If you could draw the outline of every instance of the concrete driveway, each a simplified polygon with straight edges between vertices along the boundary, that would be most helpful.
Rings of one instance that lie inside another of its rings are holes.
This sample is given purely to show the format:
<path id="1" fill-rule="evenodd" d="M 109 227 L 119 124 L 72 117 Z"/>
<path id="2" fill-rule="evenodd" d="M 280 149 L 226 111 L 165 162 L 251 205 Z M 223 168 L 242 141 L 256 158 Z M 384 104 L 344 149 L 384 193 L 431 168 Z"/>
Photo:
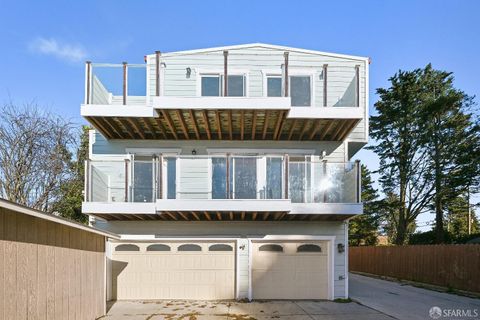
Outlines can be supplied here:
<path id="1" fill-rule="evenodd" d="M 335 319 L 342 320 L 390 320 L 393 319 L 369 308 L 353 302 L 347 303 L 339 303 L 327 301 L 273 301 L 263 302 L 259 301 L 248 303 L 228 301 L 186 301 L 176 300 L 168 301 L 161 300 L 157 301 L 119 301 L 111 304 L 107 315 L 101 318 L 107 320 L 186 320 L 262 320 L 270 319 L 299 320 L 331 320 Z"/>
<path id="2" fill-rule="evenodd" d="M 396 282 L 377 279 L 354 274 L 349 274 L 349 283 L 350 297 L 354 300 L 366 306 L 398 319 L 419 319 L 423 320 L 428 319 L 480 319 L 480 299 L 476 299 L 424 289 Z M 440 314 L 433 314 L 432 318 L 429 313 L 432 307 L 438 307 L 443 312 Z M 459 311 L 466 311 L 462 314 L 457 312 Z"/>

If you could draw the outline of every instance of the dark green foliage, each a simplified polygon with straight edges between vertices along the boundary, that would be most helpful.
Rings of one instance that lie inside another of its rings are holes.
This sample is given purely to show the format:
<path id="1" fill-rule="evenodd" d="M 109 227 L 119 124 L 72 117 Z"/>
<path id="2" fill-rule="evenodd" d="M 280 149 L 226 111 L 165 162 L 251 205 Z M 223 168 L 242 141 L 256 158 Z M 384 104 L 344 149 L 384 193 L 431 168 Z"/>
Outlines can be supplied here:
<path id="1" fill-rule="evenodd" d="M 425 68 L 412 71 L 400 71 L 390 79 L 391 85 L 388 89 L 377 89 L 380 99 L 375 105 L 379 115 L 371 116 L 371 137 L 378 142 L 370 148 L 376 152 L 380 159 L 380 183 L 384 192 L 389 197 L 384 201 L 382 212 L 386 222 L 390 224 L 387 228 L 395 244 L 404 244 L 412 232 L 418 215 L 432 210 L 436 212 L 437 242 L 443 242 L 443 221 L 444 211 L 450 202 L 469 188 L 473 190 L 478 187 L 480 172 L 480 133 L 478 122 L 470 112 L 474 100 L 453 87 L 453 78 L 451 73 L 435 70 L 428 64 Z"/>
<path id="2" fill-rule="evenodd" d="M 81 212 L 81 206 L 83 199 L 84 182 L 85 162 L 88 157 L 88 133 L 89 127 L 85 126 L 82 129 L 80 140 L 75 159 L 70 162 L 70 167 L 71 175 L 69 180 L 62 185 L 59 192 L 58 201 L 53 204 L 53 211 L 58 213 L 60 216 L 74 220 L 78 222 L 86 224 L 88 221 L 88 217 Z"/>
<path id="3" fill-rule="evenodd" d="M 361 196 L 364 207 L 364 212 L 363 214 L 352 219 L 349 223 L 349 245 L 353 246 L 366 245 L 375 245 L 377 242 L 379 224 L 378 207 L 376 201 L 378 197 L 377 190 L 373 188 L 373 184 L 371 176 L 371 173 L 366 166 L 362 165 L 361 168 L 361 179 L 362 191 Z"/>

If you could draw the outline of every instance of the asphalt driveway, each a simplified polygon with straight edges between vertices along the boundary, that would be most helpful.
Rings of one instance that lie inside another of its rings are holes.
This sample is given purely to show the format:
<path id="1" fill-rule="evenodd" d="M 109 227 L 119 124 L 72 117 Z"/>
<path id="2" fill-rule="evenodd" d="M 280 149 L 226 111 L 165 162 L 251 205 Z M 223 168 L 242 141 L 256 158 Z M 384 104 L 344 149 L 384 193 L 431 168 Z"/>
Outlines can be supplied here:
<path id="1" fill-rule="evenodd" d="M 213 301 L 203 301 L 159 300 L 157 301 L 118 301 L 111 304 L 107 315 L 101 318 L 107 320 L 199 320 L 263 320 L 271 319 L 290 320 L 331 320 L 335 319 L 342 320 L 391 320 L 392 318 L 354 302 L 346 303 L 339 303 L 328 301 L 273 301 L 263 302 L 259 301 L 253 302 Z"/>
<path id="2" fill-rule="evenodd" d="M 349 283 L 350 297 L 361 304 L 398 319 L 419 319 L 423 320 L 428 319 L 480 319 L 480 299 L 469 298 L 457 295 L 419 288 L 409 285 L 396 282 L 377 279 L 354 274 L 349 274 Z M 433 314 L 432 318 L 429 311 L 434 307 L 438 307 L 443 312 L 440 314 Z"/>

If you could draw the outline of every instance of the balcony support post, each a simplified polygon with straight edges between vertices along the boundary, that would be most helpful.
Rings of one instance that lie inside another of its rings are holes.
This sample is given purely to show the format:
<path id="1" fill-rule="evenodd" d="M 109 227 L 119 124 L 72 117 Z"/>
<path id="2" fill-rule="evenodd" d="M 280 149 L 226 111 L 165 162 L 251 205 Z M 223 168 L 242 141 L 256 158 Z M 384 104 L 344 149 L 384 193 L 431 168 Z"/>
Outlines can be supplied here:
<path id="1" fill-rule="evenodd" d="M 231 198 L 230 185 L 230 178 L 231 180 L 230 173 L 230 155 L 228 152 L 226 159 L 226 191 L 227 193 L 226 198 L 229 199 Z"/>
<path id="2" fill-rule="evenodd" d="M 127 62 L 123 62 L 123 105 L 126 105 L 127 103 L 127 85 L 128 87 L 127 80 L 127 68 L 128 70 Z"/>
<path id="3" fill-rule="evenodd" d="M 162 199 L 163 197 L 163 155 L 161 154 L 159 154 L 157 158 L 157 183 L 157 197 L 158 199 Z"/>
<path id="4" fill-rule="evenodd" d="M 125 202 L 128 202 L 129 200 L 129 165 L 130 161 L 129 159 L 125 159 L 125 196 Z"/>
<path id="5" fill-rule="evenodd" d="M 289 96 L 289 75 L 288 71 L 289 59 L 289 54 L 288 52 L 284 52 L 284 96 L 287 97 Z"/>
<path id="6" fill-rule="evenodd" d="M 224 60 L 224 69 L 223 90 L 223 94 L 225 97 L 228 96 L 228 52 L 226 49 L 224 52 L 223 50 Z"/>
<path id="7" fill-rule="evenodd" d="M 284 199 L 288 199 L 289 197 L 289 156 L 290 155 L 286 154 L 284 156 L 284 189 L 285 187 L 284 194 Z"/>
<path id="8" fill-rule="evenodd" d="M 355 162 L 356 174 L 356 182 L 357 186 L 356 191 L 356 199 L 357 203 L 360 203 L 362 201 L 361 198 L 361 169 L 360 160 L 356 160 Z"/>
<path id="9" fill-rule="evenodd" d="M 91 69 L 92 71 L 91 61 L 86 61 L 86 84 L 85 100 L 85 104 L 90 104 L 91 102 L 91 95 L 92 87 L 91 89 L 92 79 L 92 74 Z"/>
<path id="10" fill-rule="evenodd" d="M 160 60 L 161 52 L 159 51 L 155 51 L 155 55 L 156 61 L 155 59 L 156 67 L 156 75 L 155 73 L 156 81 L 156 96 L 160 96 Z"/>

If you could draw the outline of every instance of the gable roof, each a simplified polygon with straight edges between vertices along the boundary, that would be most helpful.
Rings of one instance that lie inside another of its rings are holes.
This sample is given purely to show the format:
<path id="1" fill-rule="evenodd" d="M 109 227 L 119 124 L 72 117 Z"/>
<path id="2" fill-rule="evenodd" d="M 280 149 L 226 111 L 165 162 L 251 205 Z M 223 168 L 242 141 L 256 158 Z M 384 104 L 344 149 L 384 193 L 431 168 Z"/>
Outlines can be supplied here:
<path id="1" fill-rule="evenodd" d="M 283 46 L 261 43 L 252 43 L 248 44 L 234 45 L 228 46 L 216 47 L 190 50 L 170 52 L 162 53 L 162 57 L 168 57 L 193 54 L 214 52 L 216 51 L 233 50 L 253 48 L 261 48 L 272 49 L 282 51 L 296 52 L 301 53 L 334 57 L 339 58 L 354 60 L 368 61 L 369 57 L 339 54 L 305 49 Z M 151 54 L 148 56 L 152 56 L 155 54 Z"/>

